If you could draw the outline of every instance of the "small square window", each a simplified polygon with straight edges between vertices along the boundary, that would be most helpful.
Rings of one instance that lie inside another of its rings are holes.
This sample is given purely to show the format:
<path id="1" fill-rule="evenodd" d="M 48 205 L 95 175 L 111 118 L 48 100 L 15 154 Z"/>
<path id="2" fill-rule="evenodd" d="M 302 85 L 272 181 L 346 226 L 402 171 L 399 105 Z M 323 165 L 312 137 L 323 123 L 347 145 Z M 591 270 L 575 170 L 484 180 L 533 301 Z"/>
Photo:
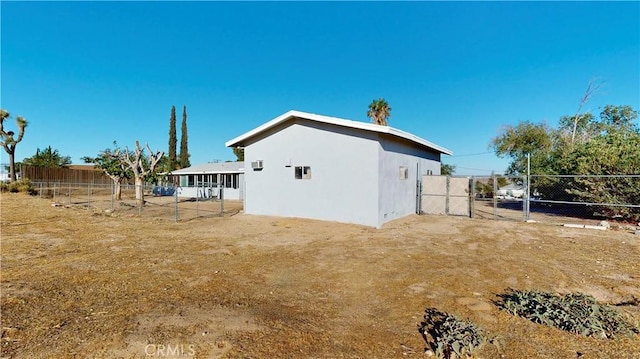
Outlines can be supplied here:
<path id="1" fill-rule="evenodd" d="M 408 168 L 403 166 L 400 166 L 399 177 L 401 180 L 405 180 L 408 179 Z"/>
<path id="2" fill-rule="evenodd" d="M 296 166 L 294 171 L 295 175 L 295 179 L 311 179 L 311 170 L 309 166 Z"/>

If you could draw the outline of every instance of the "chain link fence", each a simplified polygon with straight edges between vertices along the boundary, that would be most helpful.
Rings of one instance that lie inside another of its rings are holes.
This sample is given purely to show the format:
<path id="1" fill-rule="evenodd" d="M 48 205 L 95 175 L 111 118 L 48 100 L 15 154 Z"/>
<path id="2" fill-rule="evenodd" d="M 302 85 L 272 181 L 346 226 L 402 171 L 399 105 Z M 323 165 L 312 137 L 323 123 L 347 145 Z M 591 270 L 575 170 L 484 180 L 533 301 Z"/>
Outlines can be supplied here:
<path id="1" fill-rule="evenodd" d="M 421 213 L 432 214 L 462 215 L 477 218 L 512 220 L 530 220 L 553 223 L 599 224 L 603 220 L 636 224 L 640 223 L 640 175 L 559 175 L 503 176 L 493 175 L 491 176 L 427 176 L 423 177 Z"/>
<path id="2" fill-rule="evenodd" d="M 592 221 L 613 220 L 637 224 L 640 220 L 640 175 L 531 175 L 527 184 L 529 191 L 527 218 L 542 221 L 550 221 L 583 220 Z"/>
<path id="3" fill-rule="evenodd" d="M 470 188 L 472 206 L 470 212 L 471 217 L 511 220 L 525 220 L 526 218 L 524 211 L 525 205 L 524 197 L 525 193 L 523 186 L 526 181 L 524 177 L 486 176 L 476 176 L 471 177 Z"/>
<path id="4" fill-rule="evenodd" d="M 37 196 L 52 200 L 52 205 L 70 207 L 85 208 L 115 216 L 136 216 L 175 221 L 185 221 L 200 217 L 218 217 L 234 215 L 243 210 L 243 204 L 241 200 L 228 200 L 224 198 L 224 187 L 217 187 L 217 197 L 178 197 L 178 187 L 170 186 L 143 186 L 144 202 L 138 201 L 136 197 L 136 185 L 122 184 L 120 188 L 120 194 L 118 198 L 116 186 L 112 184 L 44 182 L 32 182 L 33 186 Z"/>

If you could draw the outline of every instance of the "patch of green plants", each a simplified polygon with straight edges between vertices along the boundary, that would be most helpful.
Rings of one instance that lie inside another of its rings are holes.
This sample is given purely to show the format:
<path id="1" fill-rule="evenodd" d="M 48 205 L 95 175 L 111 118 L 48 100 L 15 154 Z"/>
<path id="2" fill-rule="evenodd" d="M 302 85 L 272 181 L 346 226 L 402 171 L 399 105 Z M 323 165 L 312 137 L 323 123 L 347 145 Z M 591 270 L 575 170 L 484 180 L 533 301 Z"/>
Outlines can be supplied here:
<path id="1" fill-rule="evenodd" d="M 445 312 L 441 312 L 434 308 L 427 308 L 424 317 L 424 322 L 421 323 L 419 330 L 430 347 L 432 352 L 439 358 L 448 359 L 462 358 L 464 356 L 470 356 L 486 342 L 487 340 L 481 328 L 469 320 L 462 320 Z M 491 342 L 496 341 L 492 338 Z"/>
<path id="2" fill-rule="evenodd" d="M 0 182 L 0 192 L 7 192 L 16 193 L 21 192 L 31 194 L 35 194 L 36 192 L 30 180 L 28 179 L 22 179 L 17 181 L 9 182 Z"/>
<path id="3" fill-rule="evenodd" d="M 639 333 L 638 328 L 627 322 L 621 314 L 611 307 L 599 303 L 593 296 L 582 293 L 571 293 L 563 296 L 541 291 L 521 291 L 510 289 L 505 293 L 497 295 L 501 299 L 495 303 L 501 310 L 505 310 L 514 315 L 525 318 L 537 323 L 555 327 L 573 333 L 589 336 L 605 338 L 613 338 L 623 335 L 631 335 Z"/>

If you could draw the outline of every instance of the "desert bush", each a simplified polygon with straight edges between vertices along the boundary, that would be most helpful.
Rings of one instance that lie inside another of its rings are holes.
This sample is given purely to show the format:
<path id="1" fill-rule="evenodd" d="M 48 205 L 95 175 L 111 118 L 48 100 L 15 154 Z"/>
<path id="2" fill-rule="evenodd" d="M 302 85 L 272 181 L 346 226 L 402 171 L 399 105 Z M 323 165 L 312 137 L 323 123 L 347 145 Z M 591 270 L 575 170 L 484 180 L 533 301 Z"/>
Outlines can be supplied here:
<path id="1" fill-rule="evenodd" d="M 22 179 L 17 181 L 9 182 L 4 182 L 0 183 L 0 192 L 6 192 L 17 193 L 19 192 L 31 194 L 35 194 L 35 190 L 30 180 L 28 179 Z"/>
<path id="2" fill-rule="evenodd" d="M 620 335 L 632 335 L 639 330 L 626 321 L 621 314 L 611 307 L 601 304 L 592 296 L 582 293 L 572 293 L 562 296 L 551 293 L 536 291 L 519 291 L 511 289 L 505 293 L 497 296 L 502 299 L 495 303 L 500 309 L 505 310 L 514 315 L 523 317 L 537 323 L 555 327 L 573 333 L 604 338 L 614 338 Z"/>
<path id="3" fill-rule="evenodd" d="M 472 322 L 468 320 L 465 321 L 447 313 L 439 311 L 434 308 L 427 308 L 423 320 L 419 329 L 428 345 L 438 358 L 448 359 L 452 359 L 470 355 L 484 344 L 485 338 L 481 329 Z"/>

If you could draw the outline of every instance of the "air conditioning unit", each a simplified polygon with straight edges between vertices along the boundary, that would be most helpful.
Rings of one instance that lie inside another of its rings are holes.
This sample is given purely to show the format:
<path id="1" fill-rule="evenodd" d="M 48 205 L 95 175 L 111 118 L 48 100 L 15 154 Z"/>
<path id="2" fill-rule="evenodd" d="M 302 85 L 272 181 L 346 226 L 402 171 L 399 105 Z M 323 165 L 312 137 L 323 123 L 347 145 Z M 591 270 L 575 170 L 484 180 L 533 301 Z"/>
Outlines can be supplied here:
<path id="1" fill-rule="evenodd" d="M 259 160 L 251 162 L 252 169 L 257 170 L 262 169 L 263 167 L 263 162 L 262 160 Z"/>

